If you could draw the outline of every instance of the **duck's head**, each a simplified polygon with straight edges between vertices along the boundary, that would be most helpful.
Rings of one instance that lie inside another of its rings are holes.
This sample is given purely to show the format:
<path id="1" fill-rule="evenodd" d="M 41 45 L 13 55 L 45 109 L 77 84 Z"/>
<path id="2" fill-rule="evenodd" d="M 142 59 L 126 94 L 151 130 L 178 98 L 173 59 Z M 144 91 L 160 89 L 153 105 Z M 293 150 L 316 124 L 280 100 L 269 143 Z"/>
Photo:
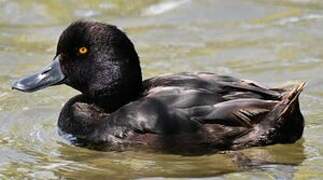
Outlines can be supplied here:
<path id="1" fill-rule="evenodd" d="M 123 96 L 136 96 L 141 89 L 142 79 L 138 56 L 132 43 L 124 33 L 116 27 L 111 25 L 95 22 L 78 21 L 73 23 L 63 31 L 58 42 L 56 54 L 52 62 L 42 71 L 18 80 L 13 83 L 12 88 L 26 92 L 33 92 L 53 85 L 64 84 L 68 85 L 78 90 L 92 98 L 112 97 L 119 98 Z"/>

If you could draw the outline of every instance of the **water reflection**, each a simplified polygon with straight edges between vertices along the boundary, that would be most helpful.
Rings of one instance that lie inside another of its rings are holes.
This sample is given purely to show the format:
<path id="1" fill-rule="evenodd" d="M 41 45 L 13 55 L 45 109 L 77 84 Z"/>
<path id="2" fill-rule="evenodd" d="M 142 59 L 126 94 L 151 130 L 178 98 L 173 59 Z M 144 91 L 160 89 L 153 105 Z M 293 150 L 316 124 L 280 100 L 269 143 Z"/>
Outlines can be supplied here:
<path id="1" fill-rule="evenodd" d="M 81 177 L 86 178 L 103 178 L 108 176 L 118 178 L 161 177 L 200 177 L 217 176 L 235 172 L 248 172 L 257 169 L 264 171 L 279 171 L 282 177 L 293 177 L 296 171 L 295 167 L 303 162 L 305 158 L 303 142 L 292 145 L 279 145 L 263 148 L 254 148 L 242 151 L 223 152 L 219 154 L 200 156 L 186 156 L 172 155 L 153 153 L 131 152 L 104 152 L 92 151 L 82 148 L 74 147 L 63 144 L 50 152 L 38 152 L 34 150 L 29 151 L 23 150 L 32 156 L 37 158 L 36 162 L 25 161 L 25 162 L 12 164 L 3 167 L 3 172 L 12 172 L 16 169 L 14 173 L 25 175 L 27 170 L 31 177 L 42 177 L 42 175 L 53 177 L 59 177 L 63 176 L 73 178 Z M 53 157 L 45 155 L 47 153 Z"/>
<path id="2" fill-rule="evenodd" d="M 77 150 L 64 147 L 58 149 L 60 155 L 65 161 L 72 162 L 78 162 L 76 167 L 73 168 L 73 172 L 63 173 L 69 177 L 77 177 L 81 174 L 84 177 L 89 178 L 111 176 L 122 178 L 155 177 L 199 177 L 216 176 L 229 173 L 249 171 L 253 169 L 258 169 L 266 171 L 272 168 L 286 167 L 284 169 L 290 169 L 283 175 L 293 177 L 294 172 L 296 171 L 295 167 L 303 162 L 305 158 L 303 142 L 297 144 L 285 146 L 281 145 L 263 148 L 257 148 L 241 151 L 223 152 L 219 154 L 200 156 L 185 156 L 153 153 L 131 152 L 124 152 L 120 153 L 112 152 L 95 152 L 82 149 Z M 72 167 L 74 163 L 71 163 L 67 166 L 60 166 L 62 171 Z M 97 174 L 87 174 L 92 169 L 100 173 Z M 283 154 L 278 153 L 282 151 L 289 151 Z M 82 164 L 87 166 L 82 166 Z"/>

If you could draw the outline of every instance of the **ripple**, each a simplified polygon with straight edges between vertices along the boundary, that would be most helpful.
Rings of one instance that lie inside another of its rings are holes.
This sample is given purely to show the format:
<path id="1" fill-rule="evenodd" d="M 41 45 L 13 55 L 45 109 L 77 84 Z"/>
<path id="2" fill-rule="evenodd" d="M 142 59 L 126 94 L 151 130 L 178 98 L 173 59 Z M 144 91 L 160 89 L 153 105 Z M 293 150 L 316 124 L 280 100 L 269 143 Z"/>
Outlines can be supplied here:
<path id="1" fill-rule="evenodd" d="M 75 10 L 74 14 L 79 17 L 86 18 L 92 17 L 100 15 L 100 13 L 96 11 L 88 9 L 78 9 L 80 10 Z"/>
<path id="2" fill-rule="evenodd" d="M 191 1 L 189 0 L 180 0 L 176 1 L 168 1 L 153 5 L 149 7 L 142 12 L 142 15 L 146 16 L 150 16 L 162 14 L 172 10 L 180 6 L 189 2 Z"/>
<path id="3" fill-rule="evenodd" d="M 282 19 L 277 22 L 273 23 L 275 24 L 282 25 L 286 25 L 292 23 L 297 23 L 303 21 L 312 20 L 316 20 L 323 19 L 323 15 L 321 14 L 309 14 L 302 16 L 298 16 L 290 17 Z"/>

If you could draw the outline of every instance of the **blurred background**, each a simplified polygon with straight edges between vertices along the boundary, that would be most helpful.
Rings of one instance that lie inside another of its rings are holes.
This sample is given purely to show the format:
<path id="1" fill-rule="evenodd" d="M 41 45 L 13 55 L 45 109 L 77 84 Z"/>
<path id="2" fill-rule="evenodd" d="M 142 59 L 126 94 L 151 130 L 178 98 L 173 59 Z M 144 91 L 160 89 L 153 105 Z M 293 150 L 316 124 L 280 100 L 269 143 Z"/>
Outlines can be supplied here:
<path id="1" fill-rule="evenodd" d="M 24 177 L 36 179 L 84 178 L 121 178 L 186 177 L 220 179 L 269 179 L 294 179 L 323 178 L 323 172 L 323 62 L 323 2 L 319 0 L 155 0 L 50 0 L 43 1 L 24 0 L 0 0 L 0 178 L 14 177 L 14 179 Z M 58 136 L 56 124 L 60 110 L 67 99 L 79 93 L 66 86 L 54 87 L 31 94 L 24 94 L 10 89 L 10 84 L 14 79 L 38 70 L 45 65 L 54 57 L 57 40 L 62 30 L 72 22 L 79 19 L 88 19 L 113 24 L 126 31 L 135 44 L 140 57 L 145 78 L 160 74 L 185 71 L 208 71 L 258 81 L 273 86 L 304 81 L 309 82 L 301 98 L 301 108 L 306 119 L 305 137 L 293 145 L 277 145 L 240 151 L 193 157 L 174 155 L 136 152 L 97 152 L 73 146 Z"/>

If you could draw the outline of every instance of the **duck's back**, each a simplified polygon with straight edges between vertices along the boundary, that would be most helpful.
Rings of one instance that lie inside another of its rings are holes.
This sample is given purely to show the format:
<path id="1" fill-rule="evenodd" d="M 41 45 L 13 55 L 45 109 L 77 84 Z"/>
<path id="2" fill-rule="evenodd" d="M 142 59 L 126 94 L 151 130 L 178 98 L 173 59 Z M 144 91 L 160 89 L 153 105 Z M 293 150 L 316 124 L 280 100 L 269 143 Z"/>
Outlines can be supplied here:
<path id="1" fill-rule="evenodd" d="M 257 83 L 247 80 L 243 80 L 239 79 L 229 76 L 220 76 L 212 73 L 202 72 L 196 73 L 185 73 L 169 75 L 159 76 L 149 79 L 148 79 L 143 82 L 145 91 L 143 96 L 160 98 L 165 97 L 175 97 L 174 102 L 178 101 L 179 97 L 181 102 L 184 97 L 187 106 L 194 106 L 212 104 L 218 103 L 224 101 L 243 98 L 252 98 L 268 100 L 279 100 L 282 96 L 281 92 L 285 91 L 282 89 L 273 90 L 266 87 Z"/>

